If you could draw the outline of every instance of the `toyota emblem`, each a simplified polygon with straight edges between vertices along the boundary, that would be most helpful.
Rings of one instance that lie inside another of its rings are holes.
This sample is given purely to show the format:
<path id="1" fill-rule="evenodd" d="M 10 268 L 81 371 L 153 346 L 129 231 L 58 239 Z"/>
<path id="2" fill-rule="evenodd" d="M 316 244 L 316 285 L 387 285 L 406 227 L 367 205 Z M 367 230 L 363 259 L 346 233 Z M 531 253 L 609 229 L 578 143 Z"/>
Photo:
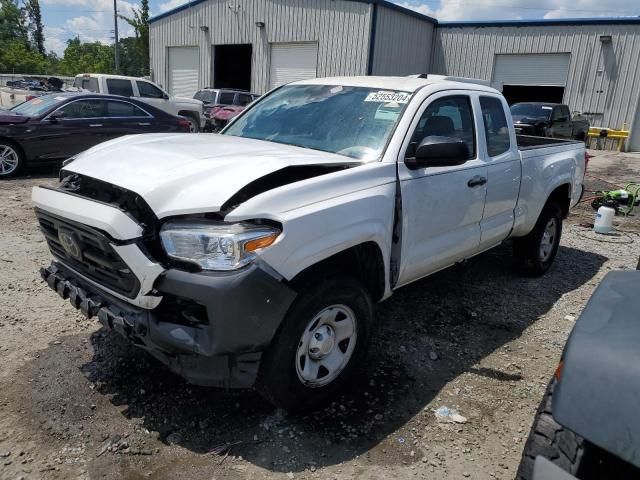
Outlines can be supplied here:
<path id="1" fill-rule="evenodd" d="M 61 244 L 66 253 L 73 258 L 80 261 L 82 260 L 82 250 L 79 242 L 75 233 L 71 231 L 60 229 L 58 233 L 58 237 Z"/>

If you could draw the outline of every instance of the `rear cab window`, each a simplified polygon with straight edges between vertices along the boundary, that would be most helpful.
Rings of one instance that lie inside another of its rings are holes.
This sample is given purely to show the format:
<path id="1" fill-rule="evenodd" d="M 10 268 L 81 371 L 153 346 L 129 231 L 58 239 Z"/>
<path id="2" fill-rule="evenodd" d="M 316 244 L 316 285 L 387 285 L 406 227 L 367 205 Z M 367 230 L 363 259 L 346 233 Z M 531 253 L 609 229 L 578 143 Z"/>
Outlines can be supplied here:
<path id="1" fill-rule="evenodd" d="M 480 96 L 480 102 L 487 145 L 487 152 L 490 157 L 495 157 L 510 150 L 511 146 L 511 140 L 507 121 L 503 105 L 500 99 L 493 97 Z"/>
<path id="2" fill-rule="evenodd" d="M 107 89 L 110 94 L 130 97 L 133 96 L 133 88 L 131 80 L 119 79 L 107 79 L 106 82 Z"/>
<path id="3" fill-rule="evenodd" d="M 74 84 L 75 87 L 95 93 L 99 93 L 99 88 L 98 79 L 94 77 L 76 77 Z"/>

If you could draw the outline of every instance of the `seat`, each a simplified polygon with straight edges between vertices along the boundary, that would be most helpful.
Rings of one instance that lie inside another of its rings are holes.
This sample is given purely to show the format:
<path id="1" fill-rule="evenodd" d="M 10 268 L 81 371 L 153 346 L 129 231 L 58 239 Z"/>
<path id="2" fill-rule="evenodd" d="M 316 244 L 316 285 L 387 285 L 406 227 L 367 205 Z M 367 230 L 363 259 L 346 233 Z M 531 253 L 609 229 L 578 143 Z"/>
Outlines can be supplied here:
<path id="1" fill-rule="evenodd" d="M 453 122 L 451 118 L 446 116 L 440 116 L 436 115 L 429 118 L 426 123 L 424 129 L 424 137 L 429 136 L 451 136 L 455 131 Z"/>

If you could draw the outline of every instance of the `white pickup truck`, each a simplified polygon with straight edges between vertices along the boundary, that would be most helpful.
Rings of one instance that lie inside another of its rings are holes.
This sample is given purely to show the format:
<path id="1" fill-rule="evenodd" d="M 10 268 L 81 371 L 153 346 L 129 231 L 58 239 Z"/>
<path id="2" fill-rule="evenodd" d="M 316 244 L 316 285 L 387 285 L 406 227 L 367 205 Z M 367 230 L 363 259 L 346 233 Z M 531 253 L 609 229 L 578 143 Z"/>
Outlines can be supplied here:
<path id="1" fill-rule="evenodd" d="M 389 297 L 396 289 L 512 239 L 517 266 L 530 275 L 541 275 L 549 269 L 558 250 L 564 217 L 581 196 L 585 162 L 584 142 L 516 136 L 507 103 L 497 90 L 469 81 L 431 76 L 424 78 L 384 77 L 329 78 L 300 81 L 278 88 L 254 103 L 218 135 L 154 134 L 124 137 L 98 145 L 78 156 L 62 170 L 58 187 L 34 187 L 33 200 L 39 222 L 55 260 L 40 273 L 49 286 L 80 310 L 144 348 L 190 382 L 202 385 L 258 388 L 273 404 L 292 410 L 314 408 L 330 398 L 345 382 L 365 353 L 373 320 L 373 304 Z"/>
<path id="2" fill-rule="evenodd" d="M 204 105 L 202 101 L 186 97 L 178 97 L 170 95 L 159 86 L 152 82 L 143 78 L 106 74 L 92 74 L 86 73 L 77 75 L 74 82 L 74 87 L 96 93 L 103 93 L 131 97 L 160 109 L 170 114 L 181 116 L 190 121 L 190 132 L 198 132 L 204 128 L 208 119 L 204 115 Z"/>

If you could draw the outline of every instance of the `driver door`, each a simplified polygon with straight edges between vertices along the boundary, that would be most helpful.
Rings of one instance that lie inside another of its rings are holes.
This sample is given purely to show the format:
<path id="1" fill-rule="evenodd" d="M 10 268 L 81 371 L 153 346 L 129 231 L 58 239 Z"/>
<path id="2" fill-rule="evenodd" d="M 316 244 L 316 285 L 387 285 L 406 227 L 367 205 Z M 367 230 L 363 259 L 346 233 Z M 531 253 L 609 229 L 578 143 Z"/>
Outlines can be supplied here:
<path id="1" fill-rule="evenodd" d="M 402 199 L 402 236 L 401 259 L 396 286 L 404 285 L 473 255 L 479 251 L 481 232 L 480 228 L 485 202 L 488 171 L 486 163 L 480 158 L 476 125 L 479 119 L 477 94 L 467 91 L 447 91 L 427 97 L 412 124 L 412 136 L 405 143 L 398 166 L 398 170 Z M 429 136 L 452 137 L 466 141 L 470 157 L 461 165 L 441 167 L 430 167 L 413 170 L 408 168 L 404 161 L 405 157 L 409 157 L 423 138 Z"/>

